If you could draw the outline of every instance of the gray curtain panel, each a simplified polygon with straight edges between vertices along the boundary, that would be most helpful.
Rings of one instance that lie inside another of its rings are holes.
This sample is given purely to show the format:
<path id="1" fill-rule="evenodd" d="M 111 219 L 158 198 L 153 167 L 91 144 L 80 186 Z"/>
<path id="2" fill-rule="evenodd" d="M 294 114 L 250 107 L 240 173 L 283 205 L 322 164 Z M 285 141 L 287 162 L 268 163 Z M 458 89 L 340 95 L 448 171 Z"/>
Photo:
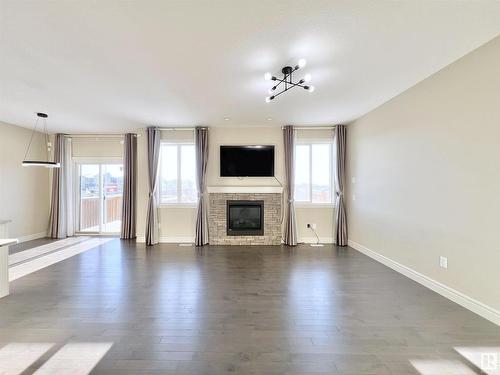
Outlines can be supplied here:
<path id="1" fill-rule="evenodd" d="M 335 183 L 336 194 L 335 211 L 335 222 L 334 233 L 335 243 L 339 246 L 346 246 L 348 242 L 348 234 L 346 212 L 344 200 L 345 174 L 346 144 L 346 125 L 336 125 L 334 132 L 334 140 L 336 152 L 336 160 Z"/>
<path id="2" fill-rule="evenodd" d="M 145 236 L 146 245 L 153 245 L 159 243 L 159 236 L 158 219 L 156 194 L 160 147 L 160 130 L 154 127 L 148 127 L 146 132 L 147 140 L 147 152 L 148 170 L 149 192 L 149 196 L 147 214 Z"/>
<path id="3" fill-rule="evenodd" d="M 60 168 L 56 168 L 52 169 L 52 185 L 51 198 L 49 222 L 48 235 L 51 238 L 66 238 L 65 198 L 64 189 L 63 163 L 65 151 L 65 139 L 64 135 L 59 133 L 55 135 L 54 142 L 54 162 L 57 162 L 61 164 Z"/>
<path id="4" fill-rule="evenodd" d="M 122 216 L 121 239 L 131 239 L 136 238 L 136 205 L 137 173 L 137 142 L 136 135 L 131 133 L 126 133 L 124 139 L 124 174 L 122 208 Z"/>
<path id="5" fill-rule="evenodd" d="M 61 166 L 62 171 L 63 185 L 64 196 L 65 206 L 65 211 L 64 209 L 66 219 L 65 223 L 66 227 L 66 236 L 73 236 L 75 228 L 74 207 L 74 202 L 73 187 L 74 183 L 73 174 L 72 151 L 72 138 L 65 136 L 64 139 L 64 153 Z"/>
<path id="6" fill-rule="evenodd" d="M 285 185 L 284 183 L 285 190 L 284 192 L 286 200 L 284 223 L 284 244 L 293 246 L 297 245 L 297 228 L 294 201 L 294 170 L 295 136 L 295 129 L 291 126 L 286 126 L 283 130 L 285 166 Z"/>
<path id="7" fill-rule="evenodd" d="M 205 193 L 206 183 L 206 172 L 208 160 L 208 128 L 197 128 L 195 130 L 196 167 L 196 168 L 199 197 L 197 211 L 195 234 L 195 246 L 202 246 L 209 243 L 208 226 L 208 216 Z"/>

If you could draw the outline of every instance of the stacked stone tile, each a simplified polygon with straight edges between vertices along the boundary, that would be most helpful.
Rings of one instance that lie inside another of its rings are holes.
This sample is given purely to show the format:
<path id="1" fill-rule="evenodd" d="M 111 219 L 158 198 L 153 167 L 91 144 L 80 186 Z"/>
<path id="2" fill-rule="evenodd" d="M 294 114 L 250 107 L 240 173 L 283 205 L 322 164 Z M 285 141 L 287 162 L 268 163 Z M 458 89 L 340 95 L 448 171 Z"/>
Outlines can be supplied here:
<path id="1" fill-rule="evenodd" d="M 281 220 L 282 216 L 281 212 L 282 199 L 282 195 L 278 193 L 209 193 L 209 239 L 210 245 L 281 245 Z M 227 236 L 226 219 L 227 200 L 260 200 L 264 201 L 264 236 Z"/>

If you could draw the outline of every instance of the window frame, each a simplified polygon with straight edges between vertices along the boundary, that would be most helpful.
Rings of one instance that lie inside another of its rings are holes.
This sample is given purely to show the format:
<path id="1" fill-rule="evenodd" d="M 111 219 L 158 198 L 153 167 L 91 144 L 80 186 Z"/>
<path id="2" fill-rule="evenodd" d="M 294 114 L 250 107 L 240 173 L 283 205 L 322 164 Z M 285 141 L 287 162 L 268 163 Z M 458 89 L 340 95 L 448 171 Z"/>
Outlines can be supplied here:
<path id="1" fill-rule="evenodd" d="M 198 204 L 198 196 L 195 202 L 182 202 L 178 200 L 182 196 L 181 167 L 181 145 L 189 145 L 196 146 L 194 141 L 183 141 L 161 140 L 160 143 L 160 153 L 158 167 L 159 168 L 158 175 L 158 182 L 157 180 L 158 187 L 157 192 L 158 206 L 161 208 L 196 208 Z M 164 145 L 172 145 L 176 146 L 177 152 L 177 202 L 161 202 L 161 182 L 162 180 L 161 155 Z M 197 183 L 196 170 L 195 173 L 195 185 L 197 191 Z"/>
<path id="2" fill-rule="evenodd" d="M 297 208 L 335 208 L 335 177 L 334 144 L 333 139 L 321 138 L 305 138 L 301 139 L 296 139 L 294 147 L 301 145 L 309 145 L 309 201 L 301 201 L 297 200 L 293 196 L 296 209 Z M 312 152 L 312 144 L 330 144 L 330 185 L 332 190 L 331 195 L 331 202 L 327 203 L 312 202 L 312 167 L 313 163 Z M 295 193 L 295 180 L 294 182 L 294 195 Z M 294 173 L 295 171 L 295 162 L 294 164 Z M 293 150 L 296 154 L 296 149 Z"/>

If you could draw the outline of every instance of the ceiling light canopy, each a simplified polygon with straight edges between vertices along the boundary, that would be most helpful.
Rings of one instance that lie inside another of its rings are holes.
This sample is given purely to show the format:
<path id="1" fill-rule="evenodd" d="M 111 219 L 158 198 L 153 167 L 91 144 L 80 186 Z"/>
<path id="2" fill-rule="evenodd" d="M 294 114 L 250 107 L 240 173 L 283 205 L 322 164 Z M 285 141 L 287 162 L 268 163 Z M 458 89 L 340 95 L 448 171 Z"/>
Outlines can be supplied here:
<path id="1" fill-rule="evenodd" d="M 297 65 L 293 68 L 290 66 L 286 66 L 282 68 L 283 78 L 278 78 L 270 73 L 269 72 L 265 73 L 264 78 L 271 81 L 277 81 L 277 83 L 268 90 L 269 95 L 264 99 L 268 103 L 275 99 L 278 96 L 294 87 L 300 87 L 305 89 L 310 92 L 314 92 L 314 86 L 308 85 L 302 85 L 307 82 L 310 82 L 312 78 L 310 74 L 306 74 L 303 78 L 295 82 L 294 83 L 293 77 L 293 73 L 307 65 L 306 64 L 306 60 L 302 58 L 298 61 Z M 281 91 L 277 90 L 282 83 L 283 85 L 281 87 Z"/>
<path id="2" fill-rule="evenodd" d="M 49 136 L 47 130 L 47 121 L 48 115 L 40 112 L 36 114 L 37 116 L 31 136 L 28 145 L 22 165 L 27 167 L 30 166 L 40 166 L 48 168 L 59 168 L 60 164 L 49 160 L 49 151 L 51 145 L 49 141 Z M 37 129 L 38 123 L 41 120 L 43 123 L 43 130 L 45 139 L 46 153 L 46 160 L 38 160 L 28 159 L 33 139 Z"/>

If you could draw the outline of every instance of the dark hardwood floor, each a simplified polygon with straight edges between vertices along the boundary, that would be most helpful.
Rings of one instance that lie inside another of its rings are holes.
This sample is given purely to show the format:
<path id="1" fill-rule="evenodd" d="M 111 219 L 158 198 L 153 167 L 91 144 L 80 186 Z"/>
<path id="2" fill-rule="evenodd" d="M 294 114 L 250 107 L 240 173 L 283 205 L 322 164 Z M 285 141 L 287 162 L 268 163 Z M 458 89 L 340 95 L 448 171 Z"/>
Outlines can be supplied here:
<path id="1" fill-rule="evenodd" d="M 88 343 L 89 347 L 77 348 L 78 358 L 92 362 L 92 344 L 109 343 L 110 347 L 93 370 L 93 374 L 419 374 L 453 374 L 480 373 L 455 348 L 462 347 L 500 346 L 500 328 L 352 249 L 329 246 L 314 248 L 304 245 L 296 247 L 179 247 L 170 243 L 147 248 L 142 244 L 113 241 L 21 278 L 11 284 L 11 295 L 0 300 L 0 360 L 12 343 L 50 344 L 50 350 L 40 349 L 39 359 L 35 358 L 23 374 L 30 374 L 41 368 L 69 343 Z"/>

